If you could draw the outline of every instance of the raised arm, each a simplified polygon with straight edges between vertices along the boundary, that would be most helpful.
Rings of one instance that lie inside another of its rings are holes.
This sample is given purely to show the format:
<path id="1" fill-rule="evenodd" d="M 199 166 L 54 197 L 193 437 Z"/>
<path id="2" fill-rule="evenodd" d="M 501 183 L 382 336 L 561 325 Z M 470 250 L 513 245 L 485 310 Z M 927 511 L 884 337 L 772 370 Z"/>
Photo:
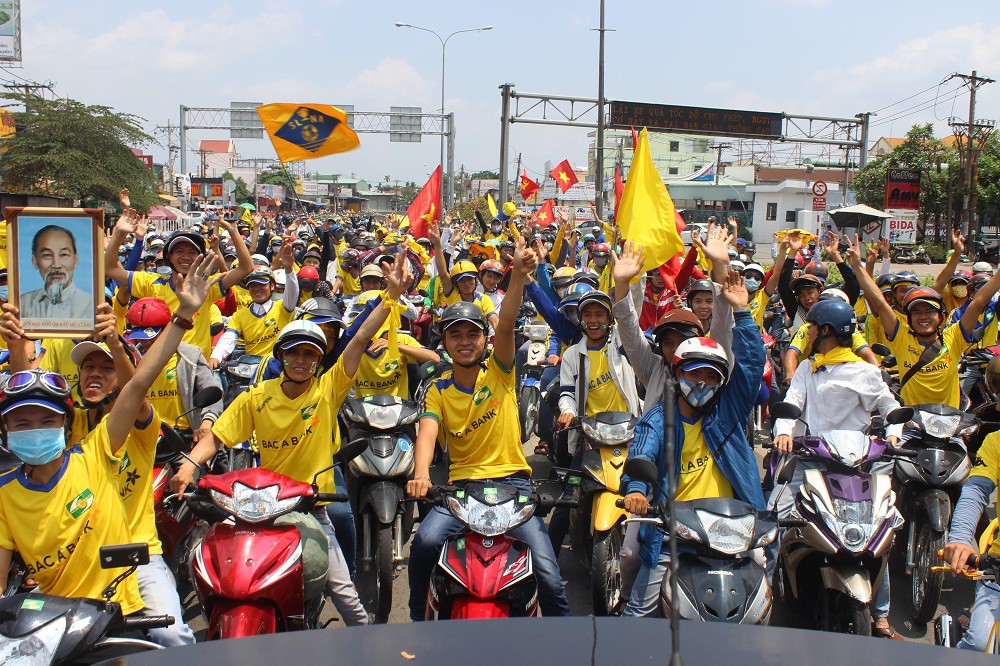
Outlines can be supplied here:
<path id="1" fill-rule="evenodd" d="M 238 266 L 222 274 L 220 285 L 223 292 L 227 292 L 232 286 L 241 283 L 243 279 L 253 271 L 253 261 L 249 249 L 240 236 L 234 222 L 219 219 L 219 225 L 225 228 L 233 242 L 237 254 Z"/>
<path id="2" fill-rule="evenodd" d="M 446 297 L 450 295 L 453 289 L 453 284 L 449 273 L 446 259 L 441 240 L 439 225 L 438 221 L 431 221 L 428 226 L 428 237 L 431 242 L 434 253 L 434 259 L 438 274 L 438 278 L 441 282 L 442 292 Z M 445 221 L 450 223 L 450 217 L 446 217 Z"/>
<path id="3" fill-rule="evenodd" d="M 953 277 L 961 256 L 965 249 L 965 237 L 959 234 L 956 230 L 951 230 L 953 251 L 947 263 L 937 276 L 933 285 L 935 290 L 943 294 L 945 288 Z"/>
<path id="4" fill-rule="evenodd" d="M 493 354 L 497 361 L 503 368 L 510 369 L 514 367 L 516 349 L 514 331 L 523 296 L 524 288 L 530 274 L 536 267 L 540 260 L 533 250 L 526 247 L 525 239 L 522 235 L 515 240 L 515 249 L 509 289 L 502 302 L 495 328 Z"/>
<path id="5" fill-rule="evenodd" d="M 127 235 L 135 232 L 136 218 L 133 209 L 126 208 L 116 223 L 104 252 L 105 279 L 113 280 L 128 291 L 128 273 L 119 261 L 118 256 L 119 250 Z"/>
<path id="6" fill-rule="evenodd" d="M 848 264 L 852 266 L 871 311 L 878 317 L 886 334 L 890 339 L 894 338 L 897 330 L 898 322 L 892 309 L 882 295 L 874 280 L 862 267 L 861 243 L 859 238 L 856 234 L 854 242 L 849 242 L 849 247 L 847 259 Z"/>
<path id="7" fill-rule="evenodd" d="M 777 289 L 780 276 L 786 262 L 788 255 L 788 244 L 786 240 L 782 239 L 780 243 L 777 255 L 769 277 L 767 281 L 763 286 L 764 291 L 769 297 L 773 295 Z"/>
<path id="8" fill-rule="evenodd" d="M 1000 271 L 998 271 L 977 291 L 973 299 L 967 306 L 965 311 L 960 320 L 963 334 L 967 332 L 971 333 L 977 325 L 980 316 L 1000 287 Z"/>
<path id="9" fill-rule="evenodd" d="M 351 339 L 341 356 L 345 373 L 349 378 L 353 378 L 357 371 L 363 354 L 369 343 L 389 316 L 389 310 L 406 291 L 407 287 L 413 280 L 408 261 L 395 261 L 386 275 L 386 290 L 391 302 L 380 301 L 358 330 L 357 335 Z"/>

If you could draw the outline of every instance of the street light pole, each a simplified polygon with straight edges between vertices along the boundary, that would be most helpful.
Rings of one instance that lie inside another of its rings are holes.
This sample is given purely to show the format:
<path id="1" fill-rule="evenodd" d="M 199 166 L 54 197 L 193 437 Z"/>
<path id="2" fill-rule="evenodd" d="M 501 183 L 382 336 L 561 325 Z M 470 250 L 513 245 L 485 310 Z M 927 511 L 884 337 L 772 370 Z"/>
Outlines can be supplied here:
<path id="1" fill-rule="evenodd" d="M 444 182 L 445 163 L 445 126 L 449 125 L 453 134 L 453 125 L 447 123 L 443 117 L 445 112 L 445 80 L 446 48 L 448 41 L 454 36 L 462 33 L 491 31 L 494 26 L 487 26 L 456 31 L 443 38 L 440 34 L 431 29 L 404 23 L 396 22 L 394 27 L 401 28 L 409 28 L 423 31 L 435 35 L 441 44 L 441 103 L 439 112 L 442 116 L 442 133 L 440 139 L 440 161 L 442 176 L 441 219 L 443 219 L 444 212 L 450 204 L 453 194 L 454 183 L 452 174 L 448 174 L 447 187 Z"/>

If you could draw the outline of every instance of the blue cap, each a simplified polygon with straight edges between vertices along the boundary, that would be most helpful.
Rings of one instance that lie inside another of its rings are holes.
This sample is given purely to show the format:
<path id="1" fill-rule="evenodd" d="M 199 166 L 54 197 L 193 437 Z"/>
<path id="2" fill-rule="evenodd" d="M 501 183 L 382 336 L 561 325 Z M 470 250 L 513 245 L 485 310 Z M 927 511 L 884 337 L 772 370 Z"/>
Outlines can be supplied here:
<path id="1" fill-rule="evenodd" d="M 47 400 L 43 398 L 32 397 L 21 401 L 12 402 L 4 408 L 0 416 L 5 416 L 14 409 L 27 406 L 38 406 L 60 414 L 66 414 L 68 411 L 67 406 L 54 401 Z"/>

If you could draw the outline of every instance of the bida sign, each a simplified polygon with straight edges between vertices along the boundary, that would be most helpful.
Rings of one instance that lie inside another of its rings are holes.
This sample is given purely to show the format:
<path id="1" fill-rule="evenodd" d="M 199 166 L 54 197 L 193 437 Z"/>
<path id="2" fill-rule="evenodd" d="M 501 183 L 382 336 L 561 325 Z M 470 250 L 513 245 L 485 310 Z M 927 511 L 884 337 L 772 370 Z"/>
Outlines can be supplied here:
<path id="1" fill-rule="evenodd" d="M 920 181 L 921 170 L 890 168 L 887 172 L 885 195 L 885 210 L 919 210 Z"/>

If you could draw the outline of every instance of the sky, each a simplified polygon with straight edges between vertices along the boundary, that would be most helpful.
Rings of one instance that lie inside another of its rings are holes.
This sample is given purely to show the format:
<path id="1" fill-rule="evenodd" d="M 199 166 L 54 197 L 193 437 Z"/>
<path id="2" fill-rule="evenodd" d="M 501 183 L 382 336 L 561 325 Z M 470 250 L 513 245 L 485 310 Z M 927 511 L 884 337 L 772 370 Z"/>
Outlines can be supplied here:
<path id="1" fill-rule="evenodd" d="M 414 106 L 431 113 L 440 106 L 441 45 L 431 33 L 394 27 L 396 21 L 423 26 L 445 35 L 456 30 L 493 25 L 492 31 L 456 35 L 447 45 L 445 107 L 457 118 L 456 164 L 473 171 L 499 168 L 500 83 L 514 83 L 518 91 L 596 98 L 597 92 L 599 0 L 510 0 L 501 4 L 486 1 L 302 0 L 297 2 L 100 0 L 96 2 L 33 0 L 22 7 L 23 68 L 0 72 L 0 79 L 52 80 L 57 94 L 139 115 L 148 128 L 179 120 L 179 106 L 216 107 L 235 101 L 353 104 L 357 111 L 388 112 L 390 106 Z M 968 117 L 968 97 L 948 75 L 973 71 L 1000 79 L 1000 18 L 994 2 L 908 0 L 719 0 L 715 2 L 668 0 L 607 0 L 606 85 L 606 99 L 847 117 L 874 110 L 872 136 L 902 136 L 913 123 L 934 122 L 940 137 L 946 135 L 948 116 Z M 310 162 L 308 170 L 367 178 L 424 181 L 440 159 L 438 137 L 425 137 L 421 143 L 390 143 L 386 135 L 362 134 L 360 149 Z M 519 152 L 529 175 L 540 176 L 546 161 L 585 164 L 588 140 L 584 129 L 516 124 L 511 129 L 511 170 Z M 979 89 L 977 117 L 1000 116 L 1000 82 Z M 236 140 L 242 157 L 273 156 L 268 140 Z M 189 148 L 204 138 L 228 138 L 224 131 L 190 131 Z M 159 163 L 167 156 L 163 146 L 150 149 Z"/>

